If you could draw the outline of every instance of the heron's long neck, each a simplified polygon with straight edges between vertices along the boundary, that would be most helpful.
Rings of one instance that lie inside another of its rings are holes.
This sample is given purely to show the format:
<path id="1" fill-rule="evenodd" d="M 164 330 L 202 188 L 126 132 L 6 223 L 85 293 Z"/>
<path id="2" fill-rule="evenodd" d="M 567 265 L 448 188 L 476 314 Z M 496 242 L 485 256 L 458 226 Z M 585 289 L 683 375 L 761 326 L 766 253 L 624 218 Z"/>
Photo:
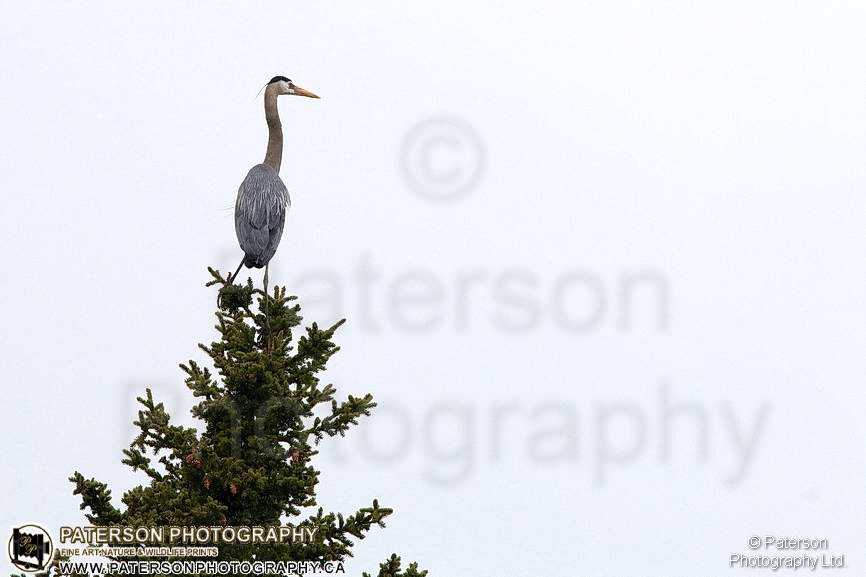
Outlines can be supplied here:
<path id="1" fill-rule="evenodd" d="M 281 162 L 283 146 L 283 133 L 277 105 L 277 96 L 276 92 L 266 91 L 265 98 L 265 114 L 269 132 L 269 136 L 266 155 L 263 163 L 269 166 L 279 173 Z"/>

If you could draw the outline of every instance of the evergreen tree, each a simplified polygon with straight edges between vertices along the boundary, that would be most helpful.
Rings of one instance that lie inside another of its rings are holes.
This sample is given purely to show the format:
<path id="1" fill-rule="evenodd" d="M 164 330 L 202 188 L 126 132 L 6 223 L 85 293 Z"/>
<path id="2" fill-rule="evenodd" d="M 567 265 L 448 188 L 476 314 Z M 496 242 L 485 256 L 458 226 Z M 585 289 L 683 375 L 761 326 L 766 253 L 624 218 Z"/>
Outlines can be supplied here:
<path id="1" fill-rule="evenodd" d="M 299 339 L 294 337 L 301 324 L 300 305 L 279 286 L 270 295 L 254 287 L 249 279 L 245 285 L 230 284 L 218 271 L 208 268 L 213 278 L 206 286 L 219 286 L 217 318 L 218 341 L 199 347 L 209 356 L 217 374 L 193 361 L 181 365 L 187 386 L 199 400 L 191 413 L 205 424 L 202 431 L 172 424 L 163 404 L 156 401 L 149 389 L 138 401 L 142 407 L 134 424 L 140 429 L 121 462 L 148 475 L 150 484 L 131 488 L 121 499 L 126 508 L 115 508 L 107 485 L 76 472 L 71 477 L 87 518 L 93 525 L 149 526 L 278 525 L 285 522 L 316 529 L 316 542 L 263 545 L 219 545 L 219 560 L 249 560 L 253 558 L 282 561 L 343 561 L 351 555 L 355 539 L 362 539 L 374 525 L 383 526 L 392 509 L 380 506 L 377 500 L 347 516 L 319 508 L 315 493 L 320 473 L 310 464 L 323 437 L 341 436 L 376 406 L 370 394 L 337 402 L 334 385 L 321 383 L 319 376 L 331 356 L 340 350 L 331 339 L 343 320 L 324 330 L 313 323 Z M 394 555 L 380 566 L 379 577 L 425 577 L 413 563 L 402 573 L 399 556 Z M 317 511 L 302 518 L 302 508 Z"/>

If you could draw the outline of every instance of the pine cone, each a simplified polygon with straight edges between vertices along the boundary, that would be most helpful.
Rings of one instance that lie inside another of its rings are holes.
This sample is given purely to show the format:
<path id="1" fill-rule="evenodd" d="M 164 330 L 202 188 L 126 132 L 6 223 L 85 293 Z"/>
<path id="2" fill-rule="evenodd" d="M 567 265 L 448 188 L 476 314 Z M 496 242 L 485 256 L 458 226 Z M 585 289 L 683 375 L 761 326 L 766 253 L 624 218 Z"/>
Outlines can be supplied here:
<path id="1" fill-rule="evenodd" d="M 209 490 L 211 486 L 211 479 L 210 481 L 209 477 L 205 477 L 203 481 L 203 485 L 207 491 L 208 490 Z"/>
<path id="2" fill-rule="evenodd" d="M 230 486 L 230 491 L 232 495 L 236 495 L 238 492 L 238 488 L 236 484 L 235 483 L 231 483 Z"/>

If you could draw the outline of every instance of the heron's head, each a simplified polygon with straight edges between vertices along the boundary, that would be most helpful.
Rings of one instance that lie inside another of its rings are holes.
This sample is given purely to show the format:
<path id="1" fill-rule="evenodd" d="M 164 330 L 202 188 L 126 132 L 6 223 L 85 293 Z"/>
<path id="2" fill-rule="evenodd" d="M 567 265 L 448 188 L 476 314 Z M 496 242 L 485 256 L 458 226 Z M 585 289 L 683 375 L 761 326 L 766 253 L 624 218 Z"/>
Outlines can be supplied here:
<path id="1" fill-rule="evenodd" d="M 292 95 L 303 96 L 313 98 L 320 98 L 317 95 L 296 85 L 289 79 L 283 76 L 276 76 L 268 82 L 267 87 L 268 90 L 275 90 L 278 95 Z"/>

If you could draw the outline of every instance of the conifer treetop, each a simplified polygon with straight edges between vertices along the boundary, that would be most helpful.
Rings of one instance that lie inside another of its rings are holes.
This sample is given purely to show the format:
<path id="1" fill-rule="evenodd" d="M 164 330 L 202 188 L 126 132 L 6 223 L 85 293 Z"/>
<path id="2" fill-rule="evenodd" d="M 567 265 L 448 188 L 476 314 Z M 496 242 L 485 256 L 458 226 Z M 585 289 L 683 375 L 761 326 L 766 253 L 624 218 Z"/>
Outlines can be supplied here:
<path id="1" fill-rule="evenodd" d="M 137 399 L 141 407 L 134 423 L 139 432 L 124 453 L 123 463 L 147 476 L 149 483 L 132 488 L 122 495 L 123 509 L 114 506 L 109 486 L 76 471 L 70 478 L 90 524 L 130 526 L 257 525 L 301 524 L 316 531 L 314 542 L 266 545 L 219 545 L 219 560 L 248 560 L 255 558 L 282 561 L 342 561 L 351 556 L 355 540 L 363 539 L 373 526 L 384 526 L 393 509 L 380 506 L 377 499 L 349 514 L 328 512 L 317 502 L 316 489 L 321 474 L 311 463 L 323 438 L 342 436 L 377 406 L 370 394 L 337 400 L 335 385 L 319 380 L 330 358 L 340 349 L 331 339 L 344 320 L 322 330 L 315 322 L 302 330 L 301 308 L 283 287 L 275 287 L 270 295 L 254 287 L 250 279 L 244 284 L 231 284 L 216 270 L 209 268 L 211 279 L 206 286 L 218 288 L 217 341 L 199 347 L 209 358 L 212 369 L 191 360 L 181 365 L 186 385 L 198 400 L 191 413 L 203 424 L 201 431 L 173 424 L 163 404 L 155 399 L 150 389 Z M 394 555 L 380 566 L 379 577 L 425 577 L 414 563 L 402 572 L 400 558 Z"/>

